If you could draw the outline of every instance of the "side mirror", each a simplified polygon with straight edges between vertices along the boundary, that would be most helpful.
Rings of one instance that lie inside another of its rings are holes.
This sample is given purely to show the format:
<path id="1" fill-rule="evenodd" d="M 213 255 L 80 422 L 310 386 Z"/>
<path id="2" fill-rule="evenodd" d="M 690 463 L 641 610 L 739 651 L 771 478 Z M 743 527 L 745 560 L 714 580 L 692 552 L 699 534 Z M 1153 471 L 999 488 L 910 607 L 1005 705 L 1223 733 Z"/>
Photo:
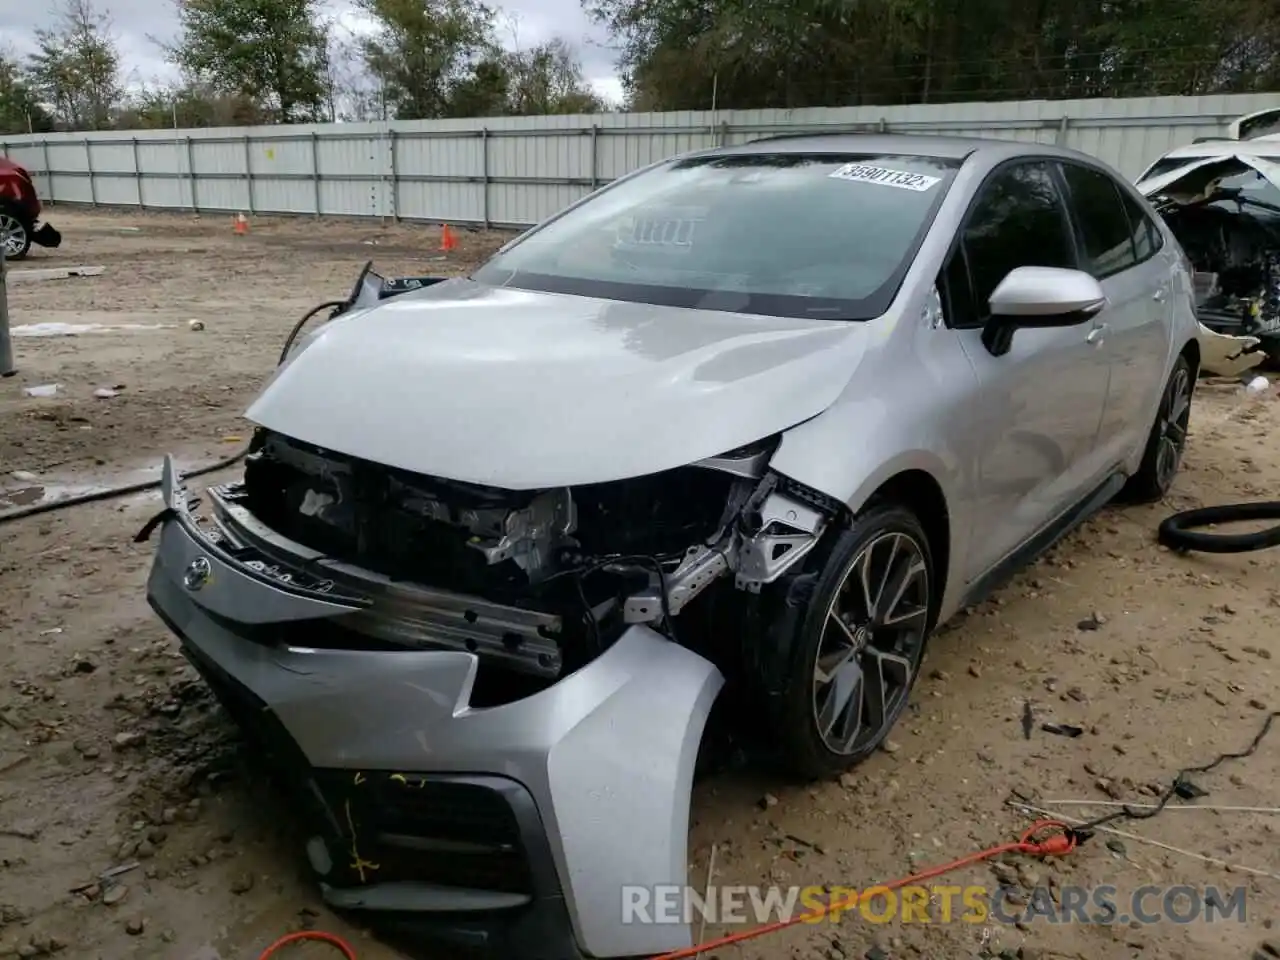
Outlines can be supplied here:
<path id="1" fill-rule="evenodd" d="M 1049 267 L 1024 266 L 1013 269 L 998 285 L 989 300 L 991 318 L 983 331 L 983 343 L 994 356 L 1001 356 L 1010 349 L 1014 332 L 1020 328 L 1044 328 L 1072 326 L 1087 322 L 1107 305 L 1106 295 L 1096 279 L 1083 271 Z"/>

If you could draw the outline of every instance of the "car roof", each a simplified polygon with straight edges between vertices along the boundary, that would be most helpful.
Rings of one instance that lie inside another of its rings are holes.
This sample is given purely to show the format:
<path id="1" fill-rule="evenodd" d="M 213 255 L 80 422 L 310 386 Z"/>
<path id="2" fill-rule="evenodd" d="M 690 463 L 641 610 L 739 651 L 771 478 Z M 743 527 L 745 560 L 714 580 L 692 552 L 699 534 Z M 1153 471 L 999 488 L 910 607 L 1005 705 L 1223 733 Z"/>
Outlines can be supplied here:
<path id="1" fill-rule="evenodd" d="M 1095 164 L 1101 164 L 1097 159 L 1074 150 L 1032 142 L 976 137 L 948 137 L 931 135 L 831 132 L 832 133 L 792 134 L 765 138 L 702 152 L 707 154 L 798 153 L 879 153 L 961 160 L 976 156 L 992 164 L 1014 157 L 1037 156 L 1082 160 Z"/>

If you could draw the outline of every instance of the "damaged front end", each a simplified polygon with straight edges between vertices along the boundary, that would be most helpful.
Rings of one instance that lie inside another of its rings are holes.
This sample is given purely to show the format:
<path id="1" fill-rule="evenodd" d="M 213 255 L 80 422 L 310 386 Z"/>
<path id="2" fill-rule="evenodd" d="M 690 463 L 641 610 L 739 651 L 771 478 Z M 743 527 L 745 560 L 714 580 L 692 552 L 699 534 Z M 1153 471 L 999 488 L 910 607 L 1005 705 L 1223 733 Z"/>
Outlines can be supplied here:
<path id="1" fill-rule="evenodd" d="M 539 956 L 619 957 L 659 953 L 691 945 L 689 926 L 627 922 L 627 891 L 686 883 L 690 790 L 705 724 L 726 677 L 738 668 L 744 640 L 708 626 L 716 596 L 758 593 L 808 555 L 842 507 L 768 470 L 776 437 L 663 473 L 610 482 L 514 491 L 413 473 L 323 449 L 260 427 L 239 480 L 205 490 L 208 511 L 198 515 L 170 460 L 165 465 L 165 515 L 148 598 L 239 724 L 291 774 L 313 826 L 307 853 L 330 905 L 376 914 L 385 927 L 523 955 L 535 941 Z"/>
<path id="2" fill-rule="evenodd" d="M 258 549 L 285 573 L 303 569 L 333 585 L 333 589 L 369 599 L 369 606 L 342 618 L 340 628 L 349 643 L 382 642 L 409 648 L 452 649 L 481 655 L 485 661 L 532 680 L 553 681 L 599 657 L 630 625 L 647 624 L 676 636 L 675 617 L 723 576 L 731 575 L 736 588 L 754 593 L 775 580 L 815 545 L 835 505 L 805 495 L 765 469 L 774 444 L 769 441 L 682 468 L 629 480 L 545 490 L 511 491 L 414 474 L 327 451 L 260 429 L 240 482 L 208 489 L 216 535 L 238 548 Z"/>
<path id="3" fill-rule="evenodd" d="M 1280 188 L 1280 165 L 1246 154 L 1206 158 L 1171 158 L 1157 163 L 1137 185 L 1152 202 L 1178 240 L 1191 266 L 1197 317 L 1203 327 L 1201 341 L 1207 371 L 1227 375 L 1238 374 L 1270 357 L 1280 358 Z"/>

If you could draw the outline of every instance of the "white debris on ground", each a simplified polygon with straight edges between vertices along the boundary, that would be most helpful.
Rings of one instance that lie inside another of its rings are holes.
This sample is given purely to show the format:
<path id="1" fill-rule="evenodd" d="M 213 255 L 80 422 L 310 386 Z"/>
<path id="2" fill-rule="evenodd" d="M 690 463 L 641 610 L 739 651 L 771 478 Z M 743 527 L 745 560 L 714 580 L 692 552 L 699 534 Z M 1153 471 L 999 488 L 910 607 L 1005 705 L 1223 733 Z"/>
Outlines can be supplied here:
<path id="1" fill-rule="evenodd" d="M 6 278 L 6 282 L 13 284 L 65 279 L 94 277 L 102 275 L 105 271 L 104 266 L 78 266 L 63 268 L 31 268 L 8 271 Z"/>
<path id="2" fill-rule="evenodd" d="M 1201 367 L 1203 371 L 1218 376 L 1238 376 L 1262 363 L 1267 355 L 1261 351 L 1250 353 L 1244 352 L 1261 343 L 1257 337 L 1247 336 L 1234 336 L 1218 333 L 1200 323 L 1198 338 L 1201 350 Z"/>
<path id="3" fill-rule="evenodd" d="M 78 324 L 56 322 L 46 322 L 13 326 L 10 331 L 11 337 L 50 337 L 73 336 L 90 333 L 101 333 L 164 329 L 173 327 L 169 324 L 137 324 L 133 323 L 115 324 L 88 323 Z"/>

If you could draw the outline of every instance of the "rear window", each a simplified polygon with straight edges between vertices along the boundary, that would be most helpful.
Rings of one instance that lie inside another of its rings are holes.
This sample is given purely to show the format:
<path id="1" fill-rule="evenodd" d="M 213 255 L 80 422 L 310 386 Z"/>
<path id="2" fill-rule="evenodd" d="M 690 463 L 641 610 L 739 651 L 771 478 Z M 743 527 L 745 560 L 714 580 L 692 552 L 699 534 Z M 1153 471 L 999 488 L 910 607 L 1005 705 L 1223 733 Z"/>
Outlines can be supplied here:
<path id="1" fill-rule="evenodd" d="M 794 317 L 858 320 L 875 318 L 888 308 L 961 162 L 904 155 L 762 153 L 718 155 L 677 159 L 610 187 L 496 255 L 472 277 L 484 283 L 642 303 Z"/>

